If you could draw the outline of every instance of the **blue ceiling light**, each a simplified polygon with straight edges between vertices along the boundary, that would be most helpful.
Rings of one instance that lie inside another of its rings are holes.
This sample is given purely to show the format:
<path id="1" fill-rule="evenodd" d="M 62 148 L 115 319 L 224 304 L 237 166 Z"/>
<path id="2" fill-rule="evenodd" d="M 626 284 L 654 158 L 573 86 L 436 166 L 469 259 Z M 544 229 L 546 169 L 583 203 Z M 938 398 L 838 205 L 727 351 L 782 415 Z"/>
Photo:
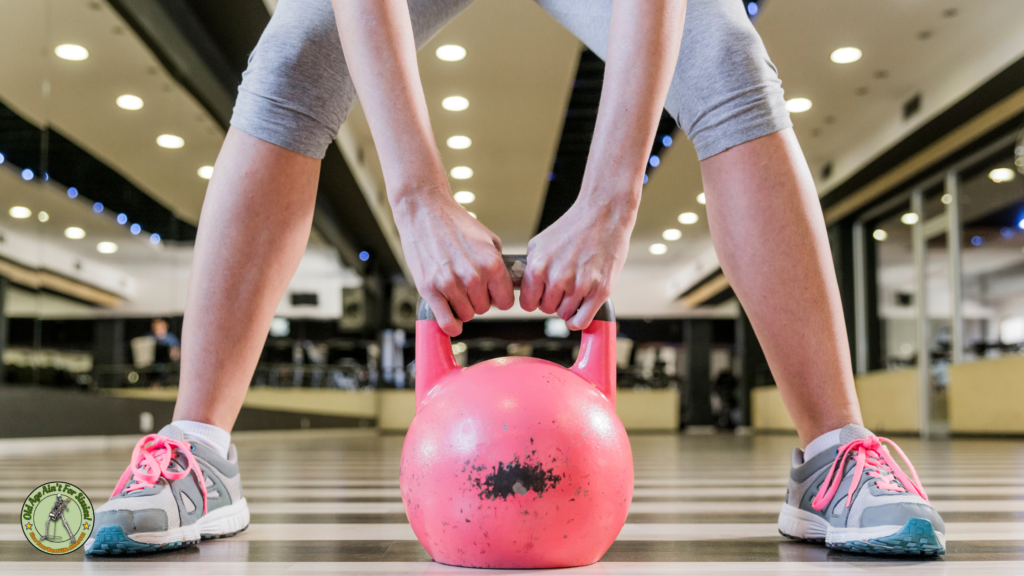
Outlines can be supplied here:
<path id="1" fill-rule="evenodd" d="M 649 179 L 648 175 L 646 174 L 644 175 L 643 184 L 647 184 Z"/>
<path id="2" fill-rule="evenodd" d="M 49 176 L 48 173 L 43 173 L 44 181 L 48 181 L 49 180 Z"/>
<path id="3" fill-rule="evenodd" d="M 161 238 L 159 234 L 158 233 L 154 233 L 150 235 L 150 242 L 155 245 L 159 244 L 161 240 Z"/>
<path id="4" fill-rule="evenodd" d="M 34 177 L 34 173 L 30 168 L 26 168 L 21 171 L 21 177 L 26 181 L 31 181 Z"/>
<path id="5" fill-rule="evenodd" d="M 101 213 L 104 209 L 104 205 L 100 202 L 95 202 L 92 208 L 95 213 Z"/>
<path id="6" fill-rule="evenodd" d="M 364 262 L 368 261 L 370 257 L 370 254 L 366 251 L 361 251 L 359 254 L 359 259 Z"/>
<path id="7" fill-rule="evenodd" d="M 5 160 L 5 156 L 1 153 L 0 154 L 0 164 L 3 164 Z"/>
<path id="8" fill-rule="evenodd" d="M 1017 226 L 1022 230 L 1024 230 L 1024 218 L 1023 218 L 1018 222 Z"/>
<path id="9" fill-rule="evenodd" d="M 118 214 L 118 215 L 116 219 L 118 223 L 118 224 L 123 225 L 127 223 L 128 219 L 128 217 L 123 213 Z"/>
<path id="10" fill-rule="evenodd" d="M 980 246 L 984 243 L 984 239 L 980 236 L 974 236 L 971 240 L 971 244 L 975 246 Z"/>
<path id="11" fill-rule="evenodd" d="M 662 137 L 662 143 L 664 147 L 671 147 L 673 143 L 673 138 L 669 135 L 667 134 Z"/>
<path id="12" fill-rule="evenodd" d="M 747 6 L 748 15 L 752 17 L 757 15 L 759 10 L 758 5 L 754 2 L 750 2 Z"/>
<path id="13" fill-rule="evenodd" d="M 67 189 L 67 194 L 69 198 L 73 199 L 77 197 L 79 193 L 77 189 L 75 187 L 71 187 Z"/>
<path id="14" fill-rule="evenodd" d="M 547 179 L 549 182 L 554 180 L 555 178 L 556 177 L 554 172 L 549 172 Z"/>
<path id="15" fill-rule="evenodd" d="M 652 155 L 649 160 L 649 164 L 653 167 L 658 167 L 660 163 L 660 158 L 656 155 Z"/>
<path id="16" fill-rule="evenodd" d="M 130 227 L 130 231 L 133 235 L 137 235 L 141 233 L 141 226 L 137 223 L 133 223 Z"/>

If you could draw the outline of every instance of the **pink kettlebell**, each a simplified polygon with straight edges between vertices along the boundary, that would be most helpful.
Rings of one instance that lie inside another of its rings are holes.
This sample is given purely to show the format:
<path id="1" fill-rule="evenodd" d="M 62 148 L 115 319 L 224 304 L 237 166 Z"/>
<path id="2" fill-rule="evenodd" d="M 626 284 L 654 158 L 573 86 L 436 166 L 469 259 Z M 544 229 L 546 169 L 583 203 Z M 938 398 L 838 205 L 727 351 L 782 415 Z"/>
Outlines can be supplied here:
<path id="1" fill-rule="evenodd" d="M 550 568 L 589 565 L 599 560 L 615 540 L 625 523 L 632 497 L 634 475 L 631 448 L 624 428 L 615 411 L 616 376 L 614 311 L 609 300 L 583 334 L 578 358 L 571 370 L 542 359 L 523 357 L 497 358 L 462 369 L 453 356 L 450 338 L 442 332 L 428 306 L 421 301 L 416 328 L 416 414 L 405 439 L 401 460 L 400 485 L 406 513 L 417 538 L 435 561 L 450 565 L 486 568 Z M 525 256 L 504 256 L 514 284 L 518 288 L 525 265 Z"/>

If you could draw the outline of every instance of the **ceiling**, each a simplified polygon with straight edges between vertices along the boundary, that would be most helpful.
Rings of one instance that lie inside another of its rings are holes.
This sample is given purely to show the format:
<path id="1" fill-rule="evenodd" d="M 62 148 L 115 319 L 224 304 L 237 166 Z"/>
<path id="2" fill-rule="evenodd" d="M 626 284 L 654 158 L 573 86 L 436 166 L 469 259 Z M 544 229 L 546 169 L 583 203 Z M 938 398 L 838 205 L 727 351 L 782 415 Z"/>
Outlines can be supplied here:
<path id="1" fill-rule="evenodd" d="M 819 0 L 776 0 L 768 3 L 759 16 L 757 27 L 781 77 L 787 98 L 808 97 L 814 104 L 810 111 L 793 115 L 795 128 L 822 194 L 958 100 L 1006 66 L 1024 56 L 1024 11 L 1019 0 L 861 0 L 857 2 L 823 2 Z M 833 49 L 852 45 L 863 50 L 863 57 L 855 63 L 839 65 L 829 61 Z M 908 119 L 903 118 L 903 104 L 920 93 L 922 107 Z M 831 162 L 833 168 L 830 178 L 822 178 L 822 168 Z"/>
<path id="2" fill-rule="evenodd" d="M 774 0 L 763 7 L 756 25 L 780 73 L 787 97 L 804 96 L 815 102 L 811 111 L 793 116 L 795 127 L 822 193 L 1024 53 L 1024 15 L 1018 0 L 900 0 L 863 0 L 857 4 L 814 0 Z M 52 0 L 5 0 L 0 3 L 0 50 L 19 57 L 0 59 L 0 99 L 38 126 L 51 125 L 186 221 L 196 223 L 207 183 L 195 173 L 200 166 L 214 164 L 224 133 L 197 101 L 168 75 L 149 49 L 104 1 L 62 0 L 57 11 Z M 477 199 L 466 207 L 503 239 L 507 252 L 522 252 L 536 229 L 582 45 L 530 0 L 478 0 L 426 45 L 419 56 L 421 74 L 435 136 L 447 169 L 464 164 L 476 172 L 470 180 L 451 180 L 453 191 L 470 190 Z M 650 290 L 650 308 L 676 309 L 665 282 L 710 250 L 706 214 L 696 198 L 703 188 L 694 149 L 680 132 L 646 185 L 621 284 L 630 284 L 630 298 L 642 299 L 640 287 Z M 96 257 L 94 240 L 109 235 L 125 245 L 117 257 L 130 258 L 137 248 L 142 259 L 153 250 L 108 219 L 62 197 L 34 197 L 9 178 L 0 179 L 0 202 L 24 196 L 45 206 L 53 216 L 48 229 L 33 220 L 32 228 Z M 365 118 L 358 106 L 345 125 L 358 142 L 365 167 L 383 191 L 383 177 Z M 52 46 L 66 42 L 87 46 L 91 57 L 79 63 L 53 58 Z M 827 58 L 832 50 L 849 44 L 863 49 L 865 57 L 857 63 L 837 66 Z M 450 43 L 464 45 L 469 55 L 460 62 L 443 62 L 434 56 L 436 47 Z M 59 235 L 64 222 L 86 221 L 87 241 L 70 242 Z M 124 92 L 143 97 L 145 107 L 135 113 L 119 109 L 113 100 Z M 156 136 L 165 132 L 183 136 L 187 145 L 178 151 L 156 147 Z M 450 94 L 468 97 L 471 106 L 463 112 L 444 111 L 439 102 Z M 920 92 L 922 109 L 908 120 L 902 119 L 903 102 Z M 474 143 L 468 150 L 450 150 L 444 142 L 452 135 L 468 135 Z M 689 227 L 676 221 L 680 212 L 696 212 L 699 221 Z M 682 239 L 669 243 L 660 237 L 667 227 L 682 230 Z M 654 256 L 647 249 L 658 241 L 669 245 L 666 255 Z M 0 212 L 4 225 L 21 226 L 29 223 L 8 222 L 5 204 Z M 831 178 L 820 176 L 823 165 L 833 165 Z M 44 81 L 49 80 L 49 97 L 43 97 Z"/>
<path id="3" fill-rule="evenodd" d="M 207 182 L 196 174 L 199 167 L 214 164 L 225 134 L 204 108 L 168 74 L 151 52 L 107 3 L 87 0 L 61 0 L 57 10 L 52 1 L 6 0 L 0 3 L 0 53 L 16 56 L 0 59 L 0 98 L 20 115 L 40 128 L 48 125 L 115 170 L 187 223 L 197 224 Z M 54 56 L 53 47 L 67 42 L 87 47 L 90 56 L 84 61 L 65 61 Z M 121 94 L 132 94 L 143 98 L 143 109 L 135 111 L 122 110 L 114 102 Z M 183 149 L 166 150 L 155 143 L 160 134 L 174 134 L 186 140 Z M 43 89 L 48 81 L 48 94 Z"/>
<path id="4" fill-rule="evenodd" d="M 756 25 L 779 71 L 787 97 L 809 97 L 815 105 L 809 112 L 793 115 L 795 129 L 823 192 L 1024 53 L 1024 13 L 1016 0 L 965 2 L 961 0 L 867 0 L 867 5 L 815 0 L 779 0 L 765 4 Z M 533 232 L 542 202 L 560 126 L 559 110 L 564 110 L 580 45 L 532 2 L 479 0 L 420 52 L 421 73 L 437 140 L 448 168 L 465 163 L 477 172 L 471 181 L 452 181 L 453 190 L 468 189 L 478 194 L 470 208 L 510 246 L 523 247 Z M 665 265 L 665 279 L 708 248 L 709 235 L 704 207 L 695 201 L 702 188 L 696 153 L 680 132 L 646 185 L 623 277 L 635 266 Z M 383 182 L 364 117 L 357 108 L 348 121 L 364 146 L 367 165 L 383 190 Z M 434 48 L 447 42 L 466 46 L 469 56 L 460 63 L 445 63 L 434 57 Z M 860 47 L 865 55 L 859 62 L 842 66 L 829 61 L 831 50 L 848 45 Z M 454 113 L 441 110 L 440 99 L 451 94 L 465 94 L 473 103 L 467 112 Z M 453 133 L 473 137 L 474 146 L 465 151 L 449 151 L 443 141 Z M 903 102 L 919 92 L 923 96 L 921 110 L 906 122 L 902 117 Z M 700 216 L 696 225 L 679 225 L 677 215 L 690 211 Z M 663 241 L 662 232 L 670 227 L 682 230 L 682 240 Z M 668 252 L 658 257 L 647 252 L 651 243 L 666 243 Z M 832 178 L 821 178 L 821 167 L 833 163 Z"/>

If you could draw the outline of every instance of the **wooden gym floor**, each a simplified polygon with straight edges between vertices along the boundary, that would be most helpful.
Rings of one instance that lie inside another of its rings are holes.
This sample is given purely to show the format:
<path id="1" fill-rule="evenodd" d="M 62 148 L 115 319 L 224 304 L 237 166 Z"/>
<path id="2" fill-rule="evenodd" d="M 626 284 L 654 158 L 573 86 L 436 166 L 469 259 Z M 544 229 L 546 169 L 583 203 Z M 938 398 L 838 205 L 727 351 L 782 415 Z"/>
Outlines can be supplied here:
<path id="1" fill-rule="evenodd" d="M 636 470 L 635 495 L 626 527 L 599 564 L 558 574 L 614 575 L 683 574 L 1024 574 L 1024 440 L 970 439 L 925 443 L 913 438 L 895 439 L 913 460 L 933 501 L 947 522 L 948 552 L 935 560 L 891 560 L 834 552 L 821 546 L 788 541 L 777 534 L 776 517 L 784 495 L 793 436 L 730 436 L 633 435 L 632 439 Z M 514 572 L 456 569 L 432 563 L 406 522 L 398 487 L 398 462 L 403 438 L 365 430 L 251 433 L 239 442 L 244 489 L 253 515 L 249 529 L 234 538 L 206 542 L 188 549 L 130 559 L 85 557 L 81 551 L 55 558 L 38 552 L 23 539 L 17 515 L 25 495 L 38 484 L 56 479 L 83 487 L 97 506 L 105 501 L 130 456 L 130 447 L 100 452 L 62 452 L 31 457 L 0 456 L 0 574 L 189 574 L 370 574 L 377 575 L 510 574 Z"/>

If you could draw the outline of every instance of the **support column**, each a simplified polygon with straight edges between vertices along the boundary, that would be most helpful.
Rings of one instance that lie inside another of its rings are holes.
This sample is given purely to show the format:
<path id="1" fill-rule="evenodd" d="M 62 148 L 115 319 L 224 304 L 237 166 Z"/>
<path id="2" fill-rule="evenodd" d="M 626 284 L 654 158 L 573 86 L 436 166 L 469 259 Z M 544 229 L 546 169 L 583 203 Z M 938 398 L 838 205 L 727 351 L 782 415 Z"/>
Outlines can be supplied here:
<path id="1" fill-rule="evenodd" d="M 866 279 L 866 252 L 867 248 L 864 224 L 859 221 L 852 226 L 852 238 L 854 310 L 854 337 L 853 341 L 854 361 L 854 369 L 856 374 L 865 374 L 869 369 L 867 292 Z"/>
<path id="2" fill-rule="evenodd" d="M 9 328 L 5 307 L 7 290 L 10 285 L 10 281 L 5 277 L 0 277 L 0 385 L 6 383 L 6 372 L 4 363 L 2 361 L 2 357 L 7 345 Z"/>
<path id="3" fill-rule="evenodd" d="M 915 282 L 916 289 L 914 298 L 917 317 L 917 374 L 918 378 L 920 434 L 922 438 L 929 438 L 931 430 L 931 406 L 932 402 L 930 368 L 929 329 L 927 311 L 927 290 L 926 286 L 927 270 L 927 249 L 924 226 L 923 189 L 914 189 L 911 199 L 911 212 L 918 214 L 918 220 L 913 226 L 913 247 Z"/>
<path id="4" fill-rule="evenodd" d="M 962 223 L 960 213 L 959 190 L 959 175 L 951 169 L 946 175 L 945 186 L 945 194 L 950 195 L 950 201 L 946 206 L 948 225 L 947 245 L 950 269 L 951 337 L 952 363 L 963 363 L 965 350 L 962 286 Z"/>
<path id="5" fill-rule="evenodd" d="M 687 319 L 684 325 L 684 341 L 686 345 L 687 357 L 687 426 L 712 426 L 714 422 L 710 401 L 711 386 L 710 375 L 710 351 L 712 335 L 711 321 L 703 319 Z"/>

